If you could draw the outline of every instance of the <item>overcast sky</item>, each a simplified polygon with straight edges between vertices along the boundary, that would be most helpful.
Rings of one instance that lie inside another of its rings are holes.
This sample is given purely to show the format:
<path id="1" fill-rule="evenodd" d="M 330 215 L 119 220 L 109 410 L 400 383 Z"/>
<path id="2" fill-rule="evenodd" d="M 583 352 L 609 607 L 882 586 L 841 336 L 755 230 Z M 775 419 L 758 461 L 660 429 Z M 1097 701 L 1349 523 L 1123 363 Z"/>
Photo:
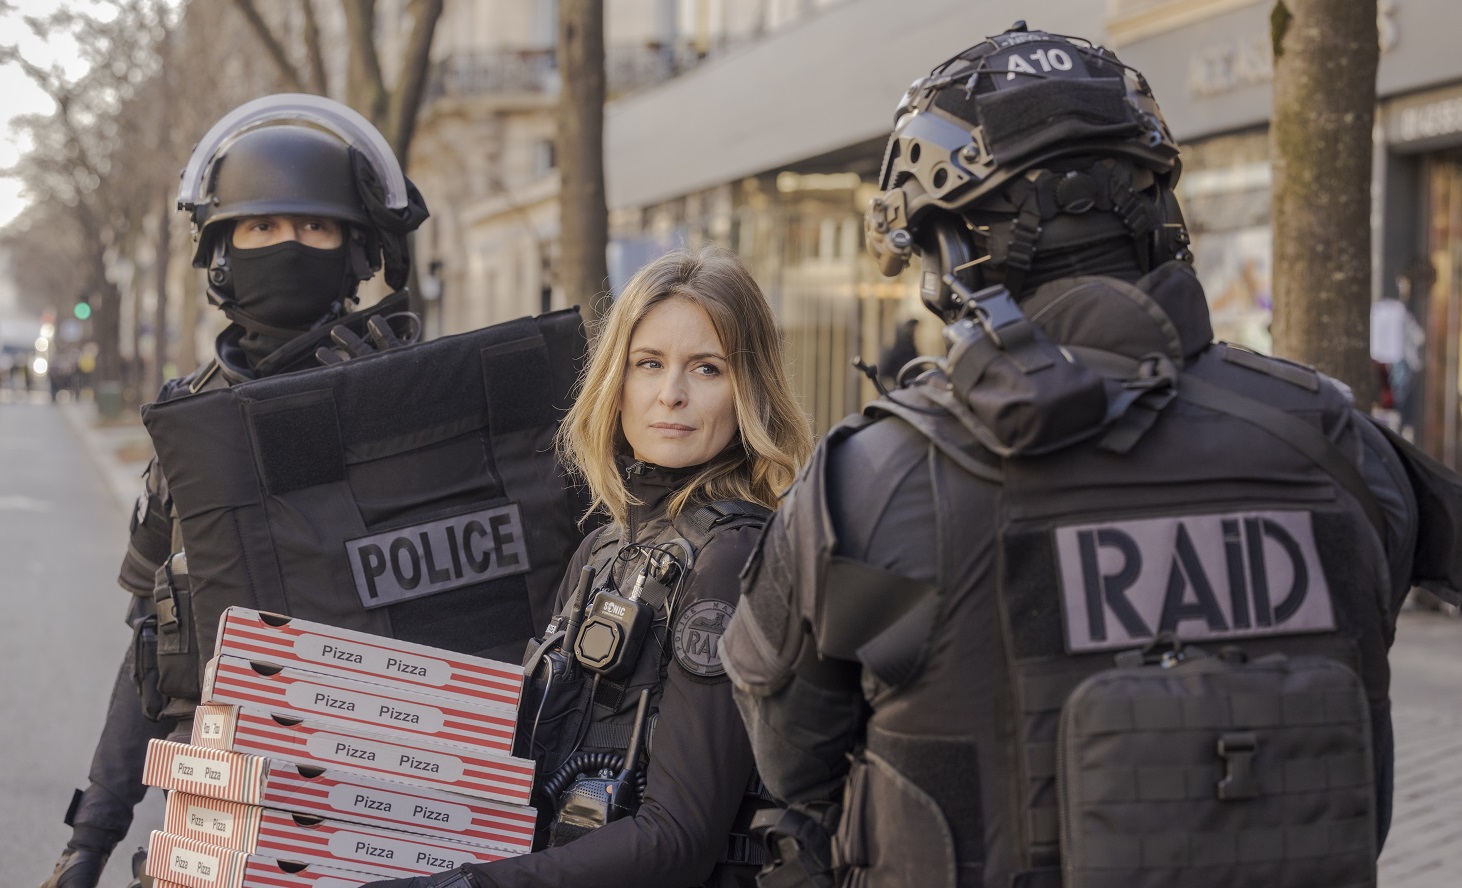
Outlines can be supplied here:
<path id="1" fill-rule="evenodd" d="M 35 37 L 23 22 L 23 15 L 43 16 L 62 7 L 87 8 L 94 5 L 86 0 L 0 0 L 0 45 L 10 46 L 19 45 L 26 57 L 39 64 L 49 64 L 57 60 L 70 59 L 75 65 L 77 54 L 72 45 L 47 45 Z M 55 107 L 39 88 L 14 64 L 0 65 L 0 113 L 0 171 L 7 169 L 16 162 L 25 145 L 11 130 L 12 117 L 25 114 L 49 112 Z M 19 182 L 8 176 L 0 176 L 0 226 L 9 223 L 24 206 Z"/>

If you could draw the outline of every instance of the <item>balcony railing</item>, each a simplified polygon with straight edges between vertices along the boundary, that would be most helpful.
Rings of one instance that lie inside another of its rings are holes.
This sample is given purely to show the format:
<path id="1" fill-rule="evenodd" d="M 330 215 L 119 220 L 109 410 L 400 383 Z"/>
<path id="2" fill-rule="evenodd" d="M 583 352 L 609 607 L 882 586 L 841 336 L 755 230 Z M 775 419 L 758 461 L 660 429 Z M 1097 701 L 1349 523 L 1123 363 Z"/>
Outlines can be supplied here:
<path id="1" fill-rule="evenodd" d="M 429 102 L 444 98 L 465 98 L 520 94 L 555 94 L 560 86 L 555 51 L 551 48 L 485 50 L 457 53 L 433 64 L 425 100 Z M 672 45 L 638 44 L 606 47 L 607 92 L 613 97 L 637 90 L 685 72 L 710 56 L 723 50 L 727 44 L 717 45 L 710 53 L 702 53 L 689 43 Z"/>

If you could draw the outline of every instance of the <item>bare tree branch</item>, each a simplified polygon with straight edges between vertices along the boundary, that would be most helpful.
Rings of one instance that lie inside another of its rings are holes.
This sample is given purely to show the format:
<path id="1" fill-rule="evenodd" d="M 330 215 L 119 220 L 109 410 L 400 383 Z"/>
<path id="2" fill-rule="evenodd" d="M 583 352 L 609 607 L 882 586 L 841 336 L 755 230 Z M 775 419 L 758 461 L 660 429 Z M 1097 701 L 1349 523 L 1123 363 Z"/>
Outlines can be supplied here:
<path id="1" fill-rule="evenodd" d="M 297 69 L 289 59 L 283 47 L 261 15 L 253 0 L 233 0 L 235 6 L 244 17 L 255 33 L 279 71 L 289 89 L 296 92 L 305 92 L 304 83 Z"/>
<path id="2" fill-rule="evenodd" d="M 429 71 L 430 52 L 437 24 L 443 10 L 443 0 L 413 0 L 414 22 L 403 54 L 399 80 L 391 96 L 385 126 L 385 134 L 402 166 L 406 166 L 417 117 L 420 109 Z"/>
<path id="3" fill-rule="evenodd" d="M 349 103 L 379 127 L 383 121 L 387 106 L 387 94 L 375 44 L 375 0 L 341 0 L 346 19 L 350 50 L 350 63 L 351 75 L 348 87 L 350 99 Z"/>
<path id="4" fill-rule="evenodd" d="M 313 0 L 300 0 L 304 19 L 304 41 L 310 64 L 311 89 L 319 95 L 328 95 L 328 80 L 322 51 L 320 30 L 314 7 Z"/>

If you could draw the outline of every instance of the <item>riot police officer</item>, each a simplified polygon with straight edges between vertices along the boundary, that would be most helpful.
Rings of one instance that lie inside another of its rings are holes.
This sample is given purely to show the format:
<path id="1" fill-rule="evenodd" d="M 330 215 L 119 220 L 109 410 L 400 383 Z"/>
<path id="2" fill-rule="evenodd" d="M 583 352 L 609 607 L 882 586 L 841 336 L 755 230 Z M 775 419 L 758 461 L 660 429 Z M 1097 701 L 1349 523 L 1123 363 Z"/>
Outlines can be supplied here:
<path id="1" fill-rule="evenodd" d="M 829 433 L 770 525 L 748 569 L 742 603 L 721 648 L 765 783 L 789 810 L 764 824 L 779 862 L 761 884 L 1025 886 L 1148 884 L 1374 885 L 1374 860 L 1389 818 L 1391 747 L 1386 658 L 1399 602 L 1416 581 L 1454 590 L 1462 583 L 1459 480 L 1355 411 L 1345 387 L 1309 368 L 1213 342 L 1207 303 L 1193 272 L 1174 191 L 1179 154 L 1144 78 L 1100 46 L 1016 25 L 939 65 L 904 96 L 865 225 L 869 249 L 888 276 L 919 262 L 922 301 L 945 321 L 949 354 L 929 361 L 924 373 Z M 1345 691 L 1313 692 L 1321 672 Z M 1323 695 L 1331 709 L 1299 715 Z"/>
<path id="2" fill-rule="evenodd" d="M 303 95 L 277 95 L 247 103 L 221 119 L 199 143 L 184 171 L 179 203 L 192 222 L 196 248 L 192 264 L 207 271 L 207 298 L 233 322 L 218 335 L 213 358 L 187 376 L 165 383 L 158 401 L 305 367 L 399 343 L 412 335 L 412 319 L 387 312 L 401 308 L 405 298 L 388 299 L 366 311 L 350 314 L 359 284 L 383 268 L 387 285 L 399 290 L 410 271 L 405 236 L 427 218 L 425 203 L 403 174 L 381 135 L 361 116 L 332 100 Z M 147 742 L 153 738 L 185 739 L 199 692 L 196 657 L 165 657 L 159 676 L 156 638 L 175 616 L 169 608 L 160 630 L 154 589 L 185 581 L 186 564 L 165 476 L 155 460 L 147 468 L 118 582 L 132 595 L 126 618 L 136 634 L 123 658 L 89 774 L 90 786 L 76 792 L 65 819 L 73 835 L 44 888 L 93 888 L 110 853 L 130 828 L 132 810 L 147 791 L 140 781 Z"/>

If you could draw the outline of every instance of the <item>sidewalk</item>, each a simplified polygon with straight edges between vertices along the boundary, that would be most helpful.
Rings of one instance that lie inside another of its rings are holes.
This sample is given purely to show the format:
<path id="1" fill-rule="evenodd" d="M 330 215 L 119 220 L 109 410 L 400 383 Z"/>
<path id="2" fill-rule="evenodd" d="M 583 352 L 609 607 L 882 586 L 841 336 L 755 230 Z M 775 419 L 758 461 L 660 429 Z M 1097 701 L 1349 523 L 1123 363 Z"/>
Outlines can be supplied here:
<path id="1" fill-rule="evenodd" d="M 142 489 L 141 476 L 152 455 L 151 441 L 136 411 L 126 411 L 119 419 L 103 423 L 98 419 L 95 404 L 89 401 L 70 401 L 55 404 L 87 451 L 102 477 L 111 495 L 124 511 L 130 514 Z"/>
<path id="2" fill-rule="evenodd" d="M 1380 888 L 1454 888 L 1462 879 L 1462 620 L 1431 611 L 1410 610 L 1401 614 L 1396 641 L 1391 651 L 1393 720 L 1396 743 L 1394 810 L 1390 833 L 1380 860 Z"/>

